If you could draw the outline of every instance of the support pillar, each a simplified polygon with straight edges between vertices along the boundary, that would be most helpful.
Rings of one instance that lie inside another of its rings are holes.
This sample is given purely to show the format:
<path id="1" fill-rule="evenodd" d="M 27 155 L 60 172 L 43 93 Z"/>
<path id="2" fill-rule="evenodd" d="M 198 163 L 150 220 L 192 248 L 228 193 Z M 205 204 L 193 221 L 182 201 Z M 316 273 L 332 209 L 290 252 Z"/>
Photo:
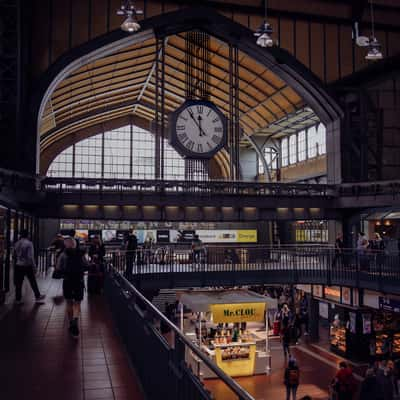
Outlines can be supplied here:
<path id="1" fill-rule="evenodd" d="M 308 297 L 308 305 L 309 327 L 309 337 L 312 342 L 315 342 L 319 340 L 319 301 L 316 299 L 311 295 L 307 295 Z"/>

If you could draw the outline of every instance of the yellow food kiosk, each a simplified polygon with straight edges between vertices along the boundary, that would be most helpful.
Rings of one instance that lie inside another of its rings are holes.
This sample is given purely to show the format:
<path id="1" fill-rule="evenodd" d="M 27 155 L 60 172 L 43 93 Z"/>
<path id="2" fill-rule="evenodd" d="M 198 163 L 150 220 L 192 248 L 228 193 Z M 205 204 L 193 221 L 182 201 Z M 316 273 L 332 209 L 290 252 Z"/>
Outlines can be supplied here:
<path id="1" fill-rule="evenodd" d="M 270 305 L 274 310 L 277 306 L 277 301 L 248 290 L 239 289 L 237 290 L 198 290 L 188 291 L 177 293 L 180 303 L 198 315 L 196 333 L 187 333 L 200 347 L 224 372 L 233 377 L 246 376 L 266 373 L 270 366 L 270 355 L 268 339 L 268 320 L 266 316 Z M 261 350 L 256 348 L 256 341 L 261 342 L 251 330 L 241 328 L 249 322 L 261 322 L 266 324 L 265 335 L 265 344 Z M 193 354 L 187 354 L 187 361 L 198 374 L 205 378 L 211 378 L 215 377 L 214 373 L 193 356 Z M 183 332 L 183 307 L 182 305 L 181 328 Z M 209 335 L 208 325 L 213 335 Z M 229 327 L 233 324 L 233 328 Z"/>

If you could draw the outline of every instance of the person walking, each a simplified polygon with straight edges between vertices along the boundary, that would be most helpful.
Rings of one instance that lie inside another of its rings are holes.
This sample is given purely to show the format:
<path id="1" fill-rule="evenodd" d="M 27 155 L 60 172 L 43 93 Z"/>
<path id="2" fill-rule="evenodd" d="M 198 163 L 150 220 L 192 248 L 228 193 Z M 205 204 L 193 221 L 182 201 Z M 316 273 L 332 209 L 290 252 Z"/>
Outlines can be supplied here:
<path id="1" fill-rule="evenodd" d="M 367 250 L 369 246 L 369 243 L 364 233 L 365 232 L 359 232 L 357 242 L 357 254 L 359 263 L 359 267 L 362 271 L 367 269 L 368 265 Z"/>
<path id="2" fill-rule="evenodd" d="M 133 232 L 131 233 L 130 233 L 127 239 L 125 247 L 126 253 L 126 263 L 125 276 L 131 276 L 133 271 L 133 267 L 137 254 L 138 241 L 136 236 Z"/>
<path id="3" fill-rule="evenodd" d="M 339 233 L 335 241 L 334 257 L 332 265 L 333 268 L 338 267 L 342 267 L 343 263 L 343 254 L 344 246 L 343 237 L 341 233 Z"/>
<path id="4" fill-rule="evenodd" d="M 384 400 L 383 393 L 379 385 L 379 383 L 375 374 L 374 369 L 370 368 L 366 370 L 365 378 L 361 385 L 360 391 L 359 398 L 363 400 Z"/>
<path id="5" fill-rule="evenodd" d="M 337 400 L 352 400 L 357 388 L 356 387 L 356 383 L 351 368 L 343 361 L 339 363 L 339 369 L 336 374 L 333 380 L 332 384 L 334 391 L 337 395 Z"/>
<path id="6" fill-rule="evenodd" d="M 104 258 L 106 253 L 105 247 L 100 238 L 97 234 L 93 238 L 89 248 L 89 252 L 88 253 L 90 258 L 93 259 L 96 255 L 99 262 L 104 262 Z"/>
<path id="7" fill-rule="evenodd" d="M 14 251 L 14 259 L 15 263 L 14 272 L 14 280 L 16 293 L 16 297 L 15 299 L 17 304 L 22 304 L 22 287 L 25 276 L 27 277 L 35 296 L 37 304 L 41 302 L 46 296 L 41 294 L 36 281 L 35 272 L 36 265 L 34 257 L 34 251 L 33 244 L 29 239 L 29 232 L 25 229 L 21 231 L 20 240 L 15 244 Z"/>
<path id="8" fill-rule="evenodd" d="M 286 400 L 290 400 L 290 399 L 292 395 L 292 400 L 296 400 L 296 395 L 299 384 L 300 372 L 295 359 L 290 359 L 288 363 L 288 367 L 285 369 L 284 378 L 284 383 L 286 387 Z"/>
<path id="9" fill-rule="evenodd" d="M 282 330 L 281 338 L 283 349 L 285 359 L 288 355 L 290 358 L 291 353 L 290 352 L 291 334 L 291 330 L 289 326 L 288 326 Z"/>
<path id="10" fill-rule="evenodd" d="M 76 247 L 76 242 L 73 238 L 69 237 L 65 239 L 65 249 L 59 260 L 57 267 L 62 273 L 63 277 L 63 293 L 64 297 L 67 302 L 67 313 L 69 320 L 69 331 L 73 337 L 77 338 L 79 335 L 79 330 L 78 321 L 81 309 L 80 306 L 84 296 L 84 271 L 88 268 L 84 259 L 84 251 Z"/>

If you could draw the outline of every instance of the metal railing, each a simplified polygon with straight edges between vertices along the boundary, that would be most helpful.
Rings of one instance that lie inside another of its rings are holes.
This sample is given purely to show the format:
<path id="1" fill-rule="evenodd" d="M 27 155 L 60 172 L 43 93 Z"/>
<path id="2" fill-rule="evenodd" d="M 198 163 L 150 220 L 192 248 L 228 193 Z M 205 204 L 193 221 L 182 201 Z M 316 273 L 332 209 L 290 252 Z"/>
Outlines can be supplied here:
<path id="1" fill-rule="evenodd" d="M 115 269 L 111 268 L 108 273 L 106 279 L 105 293 L 117 326 L 132 361 L 135 366 L 148 399 L 153 400 L 165 399 L 184 400 L 210 400 L 215 398 L 207 389 L 186 363 L 186 355 L 191 352 L 221 380 L 232 393 L 232 399 L 243 400 L 255 400 L 252 396 L 221 370 L 194 344 L 183 335 L 177 326 L 169 320 L 128 281 L 118 273 Z M 161 334 L 160 325 L 172 332 L 173 340 L 169 341 Z"/>
<path id="2" fill-rule="evenodd" d="M 99 179 L 93 178 L 45 178 L 41 183 L 43 191 L 50 193 L 139 193 L 147 194 L 158 193 L 197 193 L 217 195 L 242 195 L 265 196 L 293 196 L 332 197 L 336 196 L 336 189 L 334 185 L 320 184 L 273 183 L 237 181 L 195 181 L 161 180 Z"/>
<path id="3" fill-rule="evenodd" d="M 398 254 L 393 255 L 380 251 L 367 250 L 362 252 L 355 249 L 343 249 L 340 253 L 329 247 L 297 247 L 277 248 L 265 246 L 231 247 L 215 247 L 207 246 L 199 252 L 169 248 L 161 250 L 140 249 L 130 254 L 115 252 L 108 255 L 109 262 L 119 271 L 126 274 L 137 287 L 147 288 L 213 286 L 228 286 L 272 283 L 276 284 L 293 283 L 335 285 L 364 288 L 374 290 L 382 290 L 392 293 L 400 293 L 400 258 Z"/>
<path id="4" fill-rule="evenodd" d="M 275 182 L 223 181 L 225 180 L 199 181 L 163 180 L 101 179 L 97 178 L 53 178 L 45 177 L 40 183 L 42 191 L 53 193 L 158 193 L 206 193 L 226 195 L 232 194 L 237 195 L 284 196 L 339 197 L 353 197 L 377 195 L 400 195 L 400 181 L 388 181 L 345 183 L 339 185 L 327 184 L 306 184 Z"/>

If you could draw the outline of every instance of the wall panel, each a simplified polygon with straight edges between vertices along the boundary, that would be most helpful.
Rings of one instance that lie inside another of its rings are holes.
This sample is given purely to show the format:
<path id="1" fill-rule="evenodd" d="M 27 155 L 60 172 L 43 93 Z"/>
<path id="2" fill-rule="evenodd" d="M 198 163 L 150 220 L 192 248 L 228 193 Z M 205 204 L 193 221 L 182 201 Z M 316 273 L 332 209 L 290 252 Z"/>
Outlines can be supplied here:
<path id="1" fill-rule="evenodd" d="M 33 12 L 32 19 L 32 32 L 31 39 L 32 37 L 31 48 L 32 72 L 34 78 L 47 69 L 49 62 L 49 47 L 47 46 L 48 42 L 49 32 L 49 0 L 34 0 L 34 3 L 32 7 Z"/>
<path id="2" fill-rule="evenodd" d="M 396 32 L 389 32 L 389 41 L 388 46 L 389 44 L 389 49 L 390 55 L 400 54 L 400 33 Z"/>
<path id="3" fill-rule="evenodd" d="M 53 19 L 51 37 L 52 50 L 51 54 L 53 62 L 66 51 L 69 49 L 69 44 L 70 14 L 70 5 L 69 1 L 59 2 L 56 5 L 54 0 L 53 1 L 52 13 Z"/>
<path id="4" fill-rule="evenodd" d="M 91 29 L 90 36 L 93 38 L 101 35 L 107 32 L 107 0 L 92 0 L 91 13 Z"/>
<path id="5" fill-rule="evenodd" d="M 327 24 L 325 30 L 326 28 L 326 40 L 325 44 L 326 54 L 326 78 L 328 82 L 334 81 L 339 78 L 339 63 L 340 59 L 338 49 L 339 51 L 338 38 L 338 29 L 337 25 Z"/>
<path id="6" fill-rule="evenodd" d="M 123 17 L 117 15 L 116 13 L 117 9 L 121 7 L 121 1 L 119 0 L 108 0 L 110 3 L 110 13 L 108 19 L 109 17 L 109 30 L 112 31 L 116 29 L 119 29 L 120 26 L 123 21 Z"/>
<path id="7" fill-rule="evenodd" d="M 296 21 L 296 58 L 304 65 L 309 68 L 309 54 L 310 50 L 309 37 L 309 26 L 308 22 L 304 21 Z"/>
<path id="8" fill-rule="evenodd" d="M 72 47 L 75 47 L 88 41 L 89 36 L 88 31 L 89 11 L 88 0 L 72 0 Z"/>
<path id="9" fill-rule="evenodd" d="M 287 50 L 288 51 L 292 54 L 294 54 L 294 24 L 293 20 L 285 19 L 281 18 L 280 29 L 280 46 Z"/>
<path id="10" fill-rule="evenodd" d="M 347 76 L 353 72 L 353 48 L 352 35 L 352 31 L 351 27 L 342 25 L 340 28 L 340 60 L 341 66 L 340 64 L 341 77 Z"/>
<path id="11" fill-rule="evenodd" d="M 311 28 L 311 70 L 322 80 L 324 80 L 324 52 L 323 29 L 323 25 L 318 23 L 311 23 L 310 30 Z"/>

